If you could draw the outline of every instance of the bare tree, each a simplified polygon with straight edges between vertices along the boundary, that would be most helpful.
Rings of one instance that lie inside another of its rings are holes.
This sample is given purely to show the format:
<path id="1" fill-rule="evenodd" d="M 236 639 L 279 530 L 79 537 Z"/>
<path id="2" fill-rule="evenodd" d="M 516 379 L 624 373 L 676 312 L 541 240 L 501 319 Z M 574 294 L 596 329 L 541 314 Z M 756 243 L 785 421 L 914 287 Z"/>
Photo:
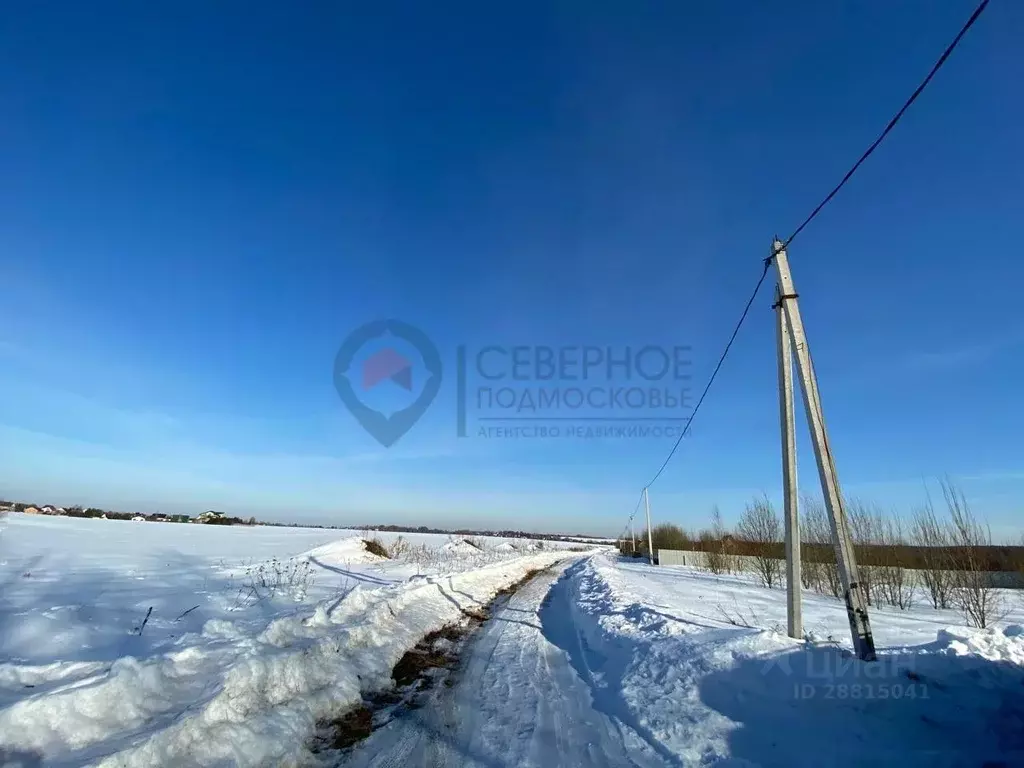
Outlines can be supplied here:
<path id="1" fill-rule="evenodd" d="M 954 573 L 952 596 L 953 602 L 960 610 L 969 625 L 981 628 L 985 628 L 1005 617 L 1006 610 L 1001 593 L 991 585 L 987 564 L 987 548 L 992 545 L 991 530 L 974 516 L 963 493 L 948 479 L 942 482 L 943 493 L 950 516 L 950 527 Z"/>
<path id="2" fill-rule="evenodd" d="M 748 543 L 753 553 L 753 566 L 763 585 L 770 588 L 780 581 L 782 561 L 779 556 L 782 537 L 781 523 L 770 501 L 765 496 L 748 503 L 737 527 L 737 532 L 740 539 Z"/>
<path id="3" fill-rule="evenodd" d="M 949 526 L 939 521 L 930 497 L 925 505 L 914 510 L 910 531 L 910 542 L 916 547 L 921 563 L 918 575 L 935 609 L 950 607 L 954 577 L 950 553 L 951 538 Z"/>
<path id="4" fill-rule="evenodd" d="M 678 525 L 665 523 L 653 526 L 652 537 L 655 550 L 663 549 L 680 550 L 684 551 L 692 549 L 692 540 L 690 534 Z"/>
<path id="5" fill-rule="evenodd" d="M 712 510 L 712 531 L 716 541 L 715 550 L 722 562 L 723 570 L 729 574 L 732 570 L 731 558 L 727 555 L 725 537 L 726 532 L 719 507 L 716 503 Z"/>
<path id="6" fill-rule="evenodd" d="M 885 525 L 883 513 L 878 507 L 856 498 L 847 498 L 845 504 L 850 531 L 853 542 L 859 580 L 863 586 L 869 607 L 875 597 L 875 583 L 877 579 L 877 569 L 868 563 L 868 551 L 881 543 L 881 532 Z"/>
<path id="7" fill-rule="evenodd" d="M 728 532 L 723 522 L 719 508 L 716 504 L 713 510 L 712 521 L 713 531 L 720 546 L 720 550 L 724 563 L 726 573 L 739 573 L 743 571 L 743 559 L 736 554 L 736 546 L 734 537 Z"/>
<path id="8" fill-rule="evenodd" d="M 705 529 L 700 534 L 701 547 L 704 553 L 704 560 L 706 569 L 715 575 L 732 572 L 732 558 L 726 553 L 725 530 L 719 507 L 715 505 L 712 512 L 712 526 L 710 530 Z"/>
<path id="9" fill-rule="evenodd" d="M 641 552 L 644 557 L 648 557 L 648 537 L 652 543 L 655 553 L 663 549 L 684 551 L 692 549 L 692 541 L 690 535 L 678 525 L 666 523 L 653 526 L 649 537 L 646 529 L 637 534 L 637 551 Z"/>
<path id="10" fill-rule="evenodd" d="M 816 549 L 813 545 L 817 543 L 815 527 L 815 522 L 812 518 L 815 511 L 815 500 L 807 495 L 800 498 L 800 516 L 801 538 L 802 542 L 812 546 L 803 547 L 802 555 L 801 578 L 803 588 L 820 592 L 822 591 L 822 572 Z"/>
<path id="11" fill-rule="evenodd" d="M 703 556 L 704 568 L 709 572 L 716 575 L 722 574 L 726 572 L 726 563 L 721 551 L 720 543 L 711 529 L 703 529 L 699 535 L 699 539 Z"/>
<path id="12" fill-rule="evenodd" d="M 877 600 L 886 602 L 905 611 L 912 606 L 915 598 L 917 581 L 914 570 L 904 568 L 900 558 L 906 544 L 902 518 L 897 515 L 892 515 L 882 521 L 879 531 L 879 557 L 882 563 L 875 567 L 876 587 Z"/>
<path id="13" fill-rule="evenodd" d="M 804 538 L 813 545 L 814 558 L 803 558 L 802 571 L 808 574 L 809 583 L 805 582 L 805 585 L 818 591 L 839 598 L 843 593 L 841 579 L 833 545 L 830 525 L 822 499 L 806 496 L 803 501 L 802 527 L 805 533 Z"/>

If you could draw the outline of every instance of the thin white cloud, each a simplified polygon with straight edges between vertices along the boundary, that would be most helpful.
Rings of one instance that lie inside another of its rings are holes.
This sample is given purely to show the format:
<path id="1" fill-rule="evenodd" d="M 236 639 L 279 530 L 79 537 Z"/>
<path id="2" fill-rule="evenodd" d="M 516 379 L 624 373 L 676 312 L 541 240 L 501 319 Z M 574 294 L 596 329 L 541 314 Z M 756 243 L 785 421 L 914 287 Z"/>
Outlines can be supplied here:
<path id="1" fill-rule="evenodd" d="M 930 352 L 917 352 L 906 357 L 903 362 L 903 366 L 906 370 L 925 372 L 952 370 L 984 363 L 1000 354 L 1013 348 L 1024 342 L 1024 331 L 1018 330 L 1011 333 L 978 342 Z"/>

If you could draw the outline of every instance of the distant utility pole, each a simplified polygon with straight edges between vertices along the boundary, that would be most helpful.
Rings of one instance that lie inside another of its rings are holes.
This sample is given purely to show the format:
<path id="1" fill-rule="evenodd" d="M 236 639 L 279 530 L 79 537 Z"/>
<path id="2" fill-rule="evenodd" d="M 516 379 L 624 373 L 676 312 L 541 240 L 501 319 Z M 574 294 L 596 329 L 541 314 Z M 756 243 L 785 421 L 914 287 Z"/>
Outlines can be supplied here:
<path id="1" fill-rule="evenodd" d="M 784 504 L 787 595 L 787 628 L 790 638 L 799 639 L 803 638 L 801 594 L 801 542 L 798 512 L 793 380 L 792 371 L 792 344 L 789 326 L 780 296 L 781 292 L 777 285 L 775 298 L 777 341 L 780 418 L 782 441 L 783 496 Z"/>
<path id="2" fill-rule="evenodd" d="M 786 253 L 783 243 L 776 239 L 773 244 L 774 261 L 777 268 L 780 293 L 778 299 L 788 327 L 800 377 L 802 393 L 822 490 L 829 517 L 832 541 L 840 574 L 855 653 L 861 660 L 872 661 L 876 658 L 864 589 L 859 579 L 855 556 L 833 456 L 829 444 L 819 392 Z"/>
<path id="3" fill-rule="evenodd" d="M 646 486 L 643 490 L 647 529 L 648 538 L 649 558 L 650 564 L 654 566 L 654 561 L 651 524 L 648 489 Z"/>

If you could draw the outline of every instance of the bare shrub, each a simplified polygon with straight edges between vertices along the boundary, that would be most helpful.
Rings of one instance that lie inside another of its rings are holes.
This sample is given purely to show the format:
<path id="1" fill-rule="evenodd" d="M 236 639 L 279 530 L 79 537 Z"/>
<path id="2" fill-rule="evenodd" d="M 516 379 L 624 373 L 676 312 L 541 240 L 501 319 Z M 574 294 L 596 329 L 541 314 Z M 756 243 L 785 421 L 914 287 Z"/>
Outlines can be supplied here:
<path id="1" fill-rule="evenodd" d="M 650 537 L 655 553 L 660 549 L 673 550 L 688 550 L 692 548 L 692 540 L 688 533 L 676 524 L 665 523 L 652 527 Z M 648 553 L 648 534 L 646 529 L 638 535 L 637 550 L 647 557 Z"/>
<path id="2" fill-rule="evenodd" d="M 732 599 L 734 609 L 731 611 L 727 609 L 720 603 L 717 604 L 717 609 L 723 620 L 727 623 L 734 626 L 746 628 L 759 628 L 761 625 L 761 620 L 759 616 L 751 606 L 749 609 L 749 615 L 745 614 L 739 605 L 736 596 L 733 594 Z"/>
<path id="3" fill-rule="evenodd" d="M 377 556 L 390 559 L 390 556 L 388 550 L 379 538 L 375 536 L 371 539 L 363 539 L 365 550 Z"/>
<path id="4" fill-rule="evenodd" d="M 951 537 L 949 526 L 939 520 L 930 497 L 925 505 L 914 510 L 910 531 L 910 541 L 917 549 L 920 565 L 918 572 L 921 581 L 935 609 L 951 607 L 951 602 L 954 578 L 950 553 Z"/>
<path id="5" fill-rule="evenodd" d="M 769 629 L 779 634 L 785 634 L 785 628 L 777 622 L 769 626 L 761 618 L 752 606 L 747 605 L 749 613 L 744 613 L 739 604 L 735 595 L 732 595 L 733 611 L 727 609 L 720 603 L 716 604 L 718 612 L 726 623 L 739 627 L 753 629 Z"/>
<path id="6" fill-rule="evenodd" d="M 703 529 L 699 534 L 700 549 L 703 554 L 702 559 L 704 569 L 715 575 L 719 575 L 727 572 L 727 568 L 726 559 L 722 553 L 719 539 L 711 529 Z"/>
<path id="7" fill-rule="evenodd" d="M 652 537 L 655 549 L 689 550 L 692 546 L 692 540 L 689 534 L 683 529 L 677 525 L 665 523 L 655 526 L 652 530 Z"/>
<path id="8" fill-rule="evenodd" d="M 249 605 L 286 594 L 296 600 L 304 599 L 309 589 L 315 581 L 315 572 L 309 560 L 292 558 L 284 561 L 274 558 L 270 561 L 246 566 L 243 583 L 236 603 Z"/>
<path id="9" fill-rule="evenodd" d="M 942 481 L 942 490 L 950 517 L 951 554 L 954 568 L 953 577 L 952 602 L 959 609 L 968 625 L 984 629 L 1005 617 L 1006 610 L 1002 596 L 998 589 L 992 587 L 986 565 L 986 548 L 992 545 L 991 530 L 974 516 L 963 493 L 950 480 Z"/>
<path id="10" fill-rule="evenodd" d="M 412 549 L 411 545 L 403 536 L 399 535 L 386 549 L 386 553 L 385 557 L 392 559 L 399 559 L 409 554 Z M 372 551 L 368 545 L 367 550 Z M 379 540 L 375 540 L 379 544 Z"/>
<path id="11" fill-rule="evenodd" d="M 781 523 L 770 501 L 766 496 L 748 503 L 737 527 L 737 533 L 740 539 L 748 544 L 748 548 L 753 554 L 753 568 L 764 586 L 771 588 L 780 581 L 782 561 L 779 556 L 782 533 Z"/>

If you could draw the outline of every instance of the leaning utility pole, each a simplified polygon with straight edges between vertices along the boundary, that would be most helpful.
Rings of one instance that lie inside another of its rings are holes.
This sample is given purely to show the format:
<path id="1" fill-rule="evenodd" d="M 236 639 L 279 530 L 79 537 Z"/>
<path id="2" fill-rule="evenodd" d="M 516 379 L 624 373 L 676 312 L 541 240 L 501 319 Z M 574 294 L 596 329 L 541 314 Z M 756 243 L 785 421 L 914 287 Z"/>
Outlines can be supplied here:
<path id="1" fill-rule="evenodd" d="M 780 299 L 781 291 L 776 285 L 775 302 L 777 339 L 778 371 L 782 456 L 787 594 L 787 628 L 789 636 L 795 639 L 802 639 L 801 570 L 801 542 L 798 512 L 793 380 L 792 373 L 792 343 L 788 321 Z"/>
<path id="2" fill-rule="evenodd" d="M 776 239 L 773 244 L 773 257 L 777 268 L 780 293 L 778 300 L 787 322 L 799 372 L 804 403 L 825 504 L 828 511 L 832 540 L 842 584 L 855 653 L 861 660 L 870 661 L 876 659 L 864 588 L 860 582 L 843 500 L 826 430 L 820 396 L 794 287 L 783 242 Z"/>
<path id="3" fill-rule="evenodd" d="M 643 490 L 644 501 L 646 516 L 647 531 L 648 537 L 649 559 L 650 564 L 654 565 L 651 523 L 648 490 L 646 486 Z"/>

